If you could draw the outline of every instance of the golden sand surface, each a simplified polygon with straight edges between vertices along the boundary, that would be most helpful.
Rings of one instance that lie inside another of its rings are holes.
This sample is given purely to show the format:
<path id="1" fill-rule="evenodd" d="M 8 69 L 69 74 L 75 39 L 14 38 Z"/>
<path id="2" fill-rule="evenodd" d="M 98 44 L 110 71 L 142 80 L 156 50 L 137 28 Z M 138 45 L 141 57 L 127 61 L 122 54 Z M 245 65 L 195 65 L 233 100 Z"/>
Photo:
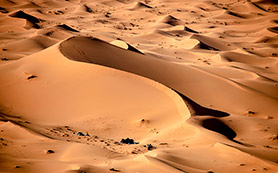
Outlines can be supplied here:
<path id="1" fill-rule="evenodd" d="M 252 173 L 278 173 L 278 12 L 278 4 L 276 0 L 102 0 L 0 0 L 0 172 L 52 173 L 103 173 L 107 172 L 144 173 Z M 126 138 L 133 139 L 127 144 L 123 142 Z"/>

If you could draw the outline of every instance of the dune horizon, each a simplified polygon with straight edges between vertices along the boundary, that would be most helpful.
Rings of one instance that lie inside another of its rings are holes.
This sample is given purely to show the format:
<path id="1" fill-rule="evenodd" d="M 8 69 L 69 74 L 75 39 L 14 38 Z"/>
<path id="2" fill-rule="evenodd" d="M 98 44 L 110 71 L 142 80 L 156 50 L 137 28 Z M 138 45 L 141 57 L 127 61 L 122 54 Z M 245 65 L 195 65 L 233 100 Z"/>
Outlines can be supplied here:
<path id="1" fill-rule="evenodd" d="M 278 3 L 274 0 L 142 0 L 0 0 L 0 172 L 47 173 L 51 172 L 80 173 L 138 172 L 143 173 L 229 173 L 233 172 L 242 173 L 256 172 L 261 173 L 278 173 L 278 15 Z"/>

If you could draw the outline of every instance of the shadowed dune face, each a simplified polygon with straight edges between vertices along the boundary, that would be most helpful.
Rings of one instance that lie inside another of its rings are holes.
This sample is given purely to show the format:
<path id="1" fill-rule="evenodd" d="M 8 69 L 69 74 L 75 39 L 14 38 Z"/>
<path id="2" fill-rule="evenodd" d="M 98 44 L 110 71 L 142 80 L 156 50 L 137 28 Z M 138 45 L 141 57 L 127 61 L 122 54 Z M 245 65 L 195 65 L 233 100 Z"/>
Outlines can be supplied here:
<path id="1" fill-rule="evenodd" d="M 80 32 L 64 24 L 62 24 L 57 26 L 58 27 L 59 27 L 65 30 L 75 32 Z"/>
<path id="2" fill-rule="evenodd" d="M 142 2 L 138 2 L 136 6 L 133 8 L 131 9 L 134 10 L 143 9 L 148 8 L 146 9 L 151 9 L 152 7 Z"/>
<path id="3" fill-rule="evenodd" d="M 0 7 L 0 12 L 3 13 L 10 13 L 4 8 Z"/>
<path id="4" fill-rule="evenodd" d="M 32 23 L 39 23 L 40 22 L 38 18 L 35 17 L 25 13 L 26 12 L 21 11 L 17 11 L 19 12 L 16 12 L 10 15 L 12 17 L 22 18 L 27 20 Z"/>
<path id="5" fill-rule="evenodd" d="M 194 173 L 217 172 L 222 173 L 240 172 L 278 173 L 278 152 L 278 58 L 278 25 L 278 3 L 274 0 L 197 0 L 193 1 L 177 0 L 96 0 L 0 0 L 0 172 L 38 172 L 42 173 L 57 172 L 111 172 L 174 173 L 183 172 Z M 128 137 L 129 145 L 124 142 Z"/>
<path id="6" fill-rule="evenodd" d="M 214 131 L 223 135 L 227 137 L 228 139 L 233 140 L 236 136 L 237 135 L 233 129 L 232 129 L 220 120 L 216 119 L 206 119 L 202 121 L 202 126 L 207 129 L 210 130 Z"/>
<path id="7" fill-rule="evenodd" d="M 37 24 L 41 21 L 39 19 L 22 11 L 21 10 L 12 14 L 9 15 L 12 17 L 20 18 L 27 19 L 25 20 L 31 24 L 30 28 L 31 27 L 38 29 L 41 27 Z"/>
<path id="8" fill-rule="evenodd" d="M 278 27 L 270 27 L 272 28 L 267 28 L 268 30 L 274 33 L 277 33 L 278 35 Z"/>
<path id="9" fill-rule="evenodd" d="M 224 112 L 220 111 L 207 108 L 202 106 L 185 96 L 176 91 L 184 100 L 186 102 L 190 105 L 190 107 L 192 110 L 192 116 L 196 115 L 198 116 L 207 115 L 215 117 L 224 117 L 229 116 L 229 113 Z"/>

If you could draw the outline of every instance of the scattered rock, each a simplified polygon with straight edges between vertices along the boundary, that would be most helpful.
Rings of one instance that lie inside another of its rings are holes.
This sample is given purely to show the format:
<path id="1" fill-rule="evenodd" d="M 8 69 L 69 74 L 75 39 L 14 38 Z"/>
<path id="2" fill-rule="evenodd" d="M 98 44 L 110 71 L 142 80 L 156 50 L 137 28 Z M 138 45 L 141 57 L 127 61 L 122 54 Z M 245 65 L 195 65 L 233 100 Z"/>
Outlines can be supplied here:
<path id="1" fill-rule="evenodd" d="M 148 150 L 152 150 L 156 148 L 150 144 L 146 144 L 148 145 L 144 145 L 145 148 L 146 146 Z"/>
<path id="2" fill-rule="evenodd" d="M 32 79 L 37 78 L 37 76 L 33 75 L 32 75 L 28 77 L 27 80 L 31 80 Z"/>
<path id="3" fill-rule="evenodd" d="M 126 144 L 138 144 L 138 142 L 134 142 L 134 140 L 129 138 L 125 138 L 127 139 L 123 139 L 119 142 Z"/>
<path id="4" fill-rule="evenodd" d="M 78 132 L 78 134 L 76 135 L 81 136 L 85 136 L 82 132 Z"/>
<path id="5" fill-rule="evenodd" d="M 268 145 L 264 145 L 265 149 L 266 148 L 272 149 L 272 147 Z"/>
<path id="6" fill-rule="evenodd" d="M 150 122 L 150 121 L 145 119 L 141 119 L 140 122 L 140 126 L 149 124 Z"/>
<path id="7" fill-rule="evenodd" d="M 133 154 L 139 154 L 135 151 L 130 152 Z"/>
<path id="8" fill-rule="evenodd" d="M 273 135 L 275 136 L 268 138 L 274 140 L 278 140 L 278 135 Z"/>
<path id="9" fill-rule="evenodd" d="M 57 15 L 64 14 L 64 12 L 59 10 L 58 11 L 54 11 L 54 14 Z"/>
<path id="10" fill-rule="evenodd" d="M 114 168 L 112 168 L 108 170 L 115 172 L 119 172 L 121 171 Z"/>
<path id="11" fill-rule="evenodd" d="M 109 18 L 111 14 L 112 13 L 108 12 L 105 14 L 105 17 Z"/>
<path id="12" fill-rule="evenodd" d="M 255 112 L 250 110 L 246 113 L 251 114 L 255 114 Z"/>
<path id="13" fill-rule="evenodd" d="M 153 147 L 151 144 L 147 144 L 148 148 L 148 150 L 152 150 L 156 147 Z"/>
<path id="14" fill-rule="evenodd" d="M 86 10 L 86 12 L 91 13 L 93 13 L 93 10 L 85 4 L 84 5 L 84 6 Z"/>
<path id="15" fill-rule="evenodd" d="M 47 150 L 47 154 L 53 154 L 55 152 L 52 150 Z"/>

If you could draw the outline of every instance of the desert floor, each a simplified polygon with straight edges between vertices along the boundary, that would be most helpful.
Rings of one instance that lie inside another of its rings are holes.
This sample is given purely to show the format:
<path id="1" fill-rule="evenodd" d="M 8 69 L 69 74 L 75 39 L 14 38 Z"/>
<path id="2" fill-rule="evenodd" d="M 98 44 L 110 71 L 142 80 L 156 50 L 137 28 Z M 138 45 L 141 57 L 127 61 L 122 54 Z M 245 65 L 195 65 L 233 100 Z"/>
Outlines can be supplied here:
<path id="1" fill-rule="evenodd" d="M 0 0 L 0 172 L 29 172 L 50 173 L 54 172 L 81 173 L 102 172 L 179 173 L 245 173 L 253 172 L 278 173 L 278 4 L 276 0 L 106 0 Z M 127 138 L 133 139 L 126 143 L 120 140 Z"/>

